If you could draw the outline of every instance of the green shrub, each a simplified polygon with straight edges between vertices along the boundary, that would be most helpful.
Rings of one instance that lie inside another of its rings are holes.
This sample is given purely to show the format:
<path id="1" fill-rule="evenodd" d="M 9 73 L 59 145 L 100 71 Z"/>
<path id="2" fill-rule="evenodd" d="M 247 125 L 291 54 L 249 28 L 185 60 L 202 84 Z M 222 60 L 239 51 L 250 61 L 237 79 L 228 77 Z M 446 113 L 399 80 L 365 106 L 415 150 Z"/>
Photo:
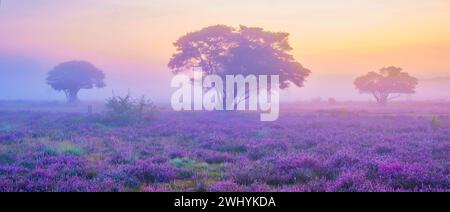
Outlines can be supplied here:
<path id="1" fill-rule="evenodd" d="M 152 119 L 157 109 L 151 100 L 142 97 L 138 99 L 134 99 L 129 95 L 123 97 L 119 96 L 114 96 L 108 99 L 106 105 L 108 111 L 107 116 L 107 120 L 111 124 L 126 125 L 138 123 Z"/>
<path id="2" fill-rule="evenodd" d="M 439 129 L 443 127 L 443 124 L 440 118 L 436 116 L 435 115 L 432 119 L 432 125 L 434 129 Z"/>
<path id="3" fill-rule="evenodd" d="M 64 154 L 72 156 L 81 156 L 85 154 L 85 153 L 84 149 L 83 149 L 79 147 L 68 146 L 64 148 L 63 151 Z"/>

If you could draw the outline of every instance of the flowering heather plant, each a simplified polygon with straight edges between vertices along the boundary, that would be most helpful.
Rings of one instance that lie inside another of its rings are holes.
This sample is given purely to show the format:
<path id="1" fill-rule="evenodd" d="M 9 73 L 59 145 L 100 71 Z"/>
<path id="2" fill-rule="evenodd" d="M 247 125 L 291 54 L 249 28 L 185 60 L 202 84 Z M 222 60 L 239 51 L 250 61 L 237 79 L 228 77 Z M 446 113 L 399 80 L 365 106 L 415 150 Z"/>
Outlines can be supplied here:
<path id="1" fill-rule="evenodd" d="M 128 166 L 124 170 L 127 176 L 138 179 L 141 183 L 158 183 L 169 182 L 175 178 L 175 170 L 171 165 L 156 164 L 152 161 L 140 161 L 133 165 Z"/>
<path id="2" fill-rule="evenodd" d="M 251 192 L 268 191 L 319 191 L 334 192 L 385 191 L 450 191 L 450 120 L 439 116 L 439 128 L 434 127 L 429 116 L 413 114 L 398 114 L 395 110 L 381 115 L 364 111 L 341 112 L 325 110 L 305 113 L 283 113 L 277 122 L 260 122 L 257 114 L 248 113 L 202 112 L 179 113 L 162 111 L 149 120 L 136 123 L 131 126 L 125 125 L 104 124 L 95 117 L 75 113 L 13 112 L 0 112 L 0 161 L 0 191 L 209 191 L 247 191 Z"/>
<path id="3" fill-rule="evenodd" d="M 208 191 L 213 192 L 238 192 L 243 191 L 243 187 L 238 184 L 232 181 L 218 181 L 220 182 L 213 183 L 213 184 L 209 186 Z"/>

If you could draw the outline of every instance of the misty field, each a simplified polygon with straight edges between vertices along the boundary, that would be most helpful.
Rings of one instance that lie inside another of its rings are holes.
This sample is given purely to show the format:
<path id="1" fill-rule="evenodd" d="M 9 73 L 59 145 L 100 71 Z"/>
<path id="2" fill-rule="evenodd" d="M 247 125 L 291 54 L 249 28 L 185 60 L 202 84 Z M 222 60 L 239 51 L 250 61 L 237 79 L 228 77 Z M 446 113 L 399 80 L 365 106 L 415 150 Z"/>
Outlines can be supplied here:
<path id="1" fill-rule="evenodd" d="M 360 107 L 340 106 L 293 106 L 282 112 L 279 121 L 265 123 L 259 121 L 259 114 L 227 112 L 186 112 L 180 113 L 161 110 L 150 120 L 130 125 L 121 125 L 110 122 L 105 115 L 96 114 L 88 115 L 85 111 L 73 112 L 33 110 L 0 109 L 0 191 L 205 191 L 404 191 L 450 191 L 450 109 L 450 105 L 442 103 L 429 105 L 385 106 Z"/>

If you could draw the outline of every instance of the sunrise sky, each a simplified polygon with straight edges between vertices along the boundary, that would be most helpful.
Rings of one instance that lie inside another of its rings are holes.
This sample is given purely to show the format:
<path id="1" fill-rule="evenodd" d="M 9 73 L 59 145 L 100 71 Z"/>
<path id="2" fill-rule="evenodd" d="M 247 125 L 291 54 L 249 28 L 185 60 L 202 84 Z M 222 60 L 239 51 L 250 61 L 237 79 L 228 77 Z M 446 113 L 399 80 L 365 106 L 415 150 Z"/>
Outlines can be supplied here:
<path id="1" fill-rule="evenodd" d="M 287 95 L 294 99 L 308 99 L 316 97 L 350 99 L 358 94 L 351 83 L 356 76 L 390 65 L 399 66 L 418 78 L 450 77 L 450 0 L 346 0 L 278 0 L 107 0 L 2 0 L 0 8 L 0 98 L 54 98 L 59 96 L 44 86 L 40 87 L 47 71 L 60 62 L 76 59 L 90 60 L 107 73 L 109 88 L 99 92 L 103 95 L 109 94 L 113 89 L 121 91 L 129 89 L 139 93 L 147 93 L 157 99 L 165 99 L 170 93 L 169 88 L 171 75 L 166 65 L 174 50 L 172 43 L 187 32 L 198 30 L 209 25 L 224 24 L 237 27 L 241 25 L 262 27 L 268 30 L 289 32 L 294 56 L 305 66 L 314 71 L 305 88 L 288 90 Z M 13 93 L 4 91 L 15 85 L 21 71 L 38 78 L 25 84 L 40 92 L 30 94 L 26 89 Z"/>

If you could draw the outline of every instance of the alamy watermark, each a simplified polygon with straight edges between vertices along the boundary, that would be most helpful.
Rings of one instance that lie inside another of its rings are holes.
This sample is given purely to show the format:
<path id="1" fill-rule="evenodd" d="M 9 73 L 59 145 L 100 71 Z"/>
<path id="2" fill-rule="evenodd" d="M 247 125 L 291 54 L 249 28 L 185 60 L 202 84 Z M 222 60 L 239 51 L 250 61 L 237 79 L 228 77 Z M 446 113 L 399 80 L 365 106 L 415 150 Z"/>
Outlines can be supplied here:
<path id="1" fill-rule="evenodd" d="M 181 74 L 177 75 L 172 79 L 171 86 L 178 89 L 173 93 L 171 100 L 172 108 L 176 111 L 221 111 L 225 110 L 230 111 L 261 111 L 260 120 L 265 122 L 276 121 L 279 117 L 279 75 L 250 75 L 246 76 L 240 75 L 225 75 L 227 76 L 211 75 L 203 76 L 202 72 L 195 70 L 193 78 Z"/>

